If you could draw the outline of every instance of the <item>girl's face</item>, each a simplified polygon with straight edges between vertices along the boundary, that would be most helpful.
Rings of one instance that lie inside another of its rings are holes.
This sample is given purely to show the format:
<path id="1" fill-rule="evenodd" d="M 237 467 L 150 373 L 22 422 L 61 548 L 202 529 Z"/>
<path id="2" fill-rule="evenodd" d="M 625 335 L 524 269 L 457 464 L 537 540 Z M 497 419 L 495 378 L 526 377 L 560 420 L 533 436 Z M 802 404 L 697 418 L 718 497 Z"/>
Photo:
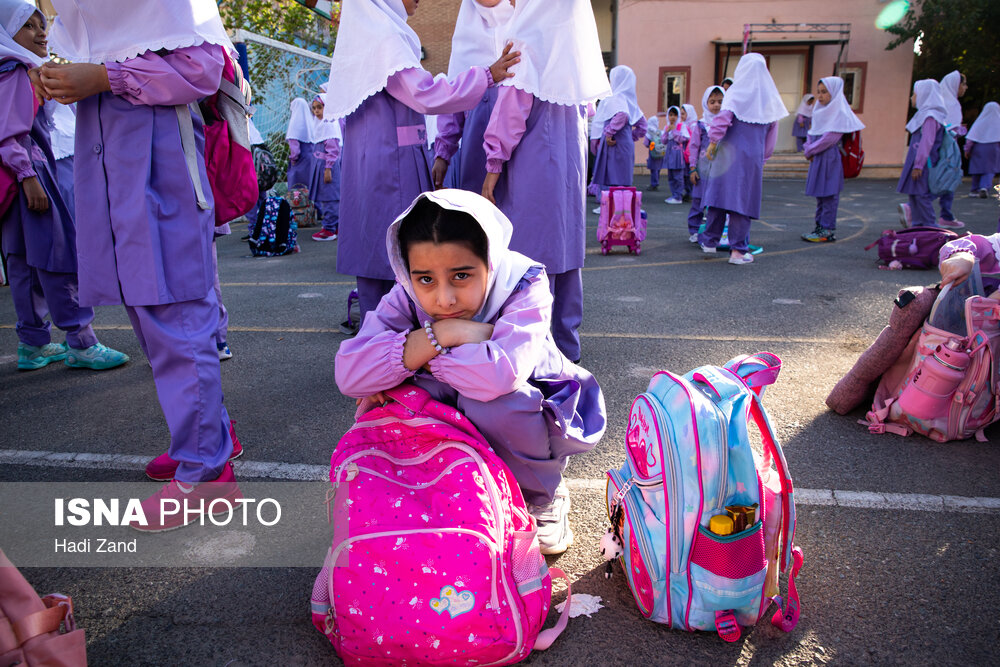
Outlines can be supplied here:
<path id="1" fill-rule="evenodd" d="M 680 114 L 681 121 L 686 122 L 688 121 L 687 113 L 686 110 L 682 106 Z"/>
<path id="2" fill-rule="evenodd" d="M 916 94 L 917 93 L 913 92 L 910 98 L 911 106 L 916 107 L 917 105 L 916 98 Z"/>
<path id="3" fill-rule="evenodd" d="M 448 319 L 472 319 L 479 311 L 485 299 L 488 280 L 488 268 L 481 258 L 477 256 L 466 243 L 448 242 L 438 244 L 428 241 L 411 244 L 408 251 L 409 271 L 413 291 L 422 309 L 435 320 Z"/>
<path id="4" fill-rule="evenodd" d="M 966 76 L 962 73 L 960 84 L 957 90 L 957 97 L 963 96 L 967 89 L 967 83 Z"/>
<path id="5" fill-rule="evenodd" d="M 47 45 L 47 37 L 44 20 L 40 14 L 36 11 L 28 20 L 21 29 L 17 31 L 13 37 L 15 42 L 39 57 L 44 58 L 48 56 Z"/>
<path id="6" fill-rule="evenodd" d="M 325 104 L 320 100 L 314 100 L 311 105 L 311 109 L 314 116 L 319 119 L 323 119 Z"/>
<path id="7" fill-rule="evenodd" d="M 668 113 L 668 120 L 670 124 L 671 125 L 672 125 L 676 124 L 678 117 L 676 112 L 672 111 Z"/>
<path id="8" fill-rule="evenodd" d="M 477 3 L 482 6 L 487 8 L 491 8 L 496 6 L 500 4 L 501 2 L 505 2 L 507 0 L 476 0 Z M 511 1 L 512 6 L 514 1 Z"/>
<path id="9" fill-rule="evenodd" d="M 832 97 L 825 85 L 820 81 L 817 86 L 816 100 L 822 105 L 826 105 L 830 102 Z"/>
<path id="10" fill-rule="evenodd" d="M 414 15 L 417 9 L 420 0 L 402 0 L 403 5 L 408 17 L 410 17 Z"/>
<path id="11" fill-rule="evenodd" d="M 707 103 L 708 111 L 713 114 L 718 114 L 721 109 L 724 96 L 716 90 L 709 97 Z"/>

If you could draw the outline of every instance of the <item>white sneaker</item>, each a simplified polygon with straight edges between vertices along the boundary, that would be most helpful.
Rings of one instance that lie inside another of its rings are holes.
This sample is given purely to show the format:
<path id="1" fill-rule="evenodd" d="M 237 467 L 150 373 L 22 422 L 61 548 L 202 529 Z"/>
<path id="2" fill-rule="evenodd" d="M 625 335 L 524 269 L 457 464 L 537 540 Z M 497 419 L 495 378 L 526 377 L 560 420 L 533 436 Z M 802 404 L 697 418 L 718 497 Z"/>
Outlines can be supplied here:
<path id="1" fill-rule="evenodd" d="M 560 481 L 552 501 L 545 506 L 529 505 L 528 511 L 537 521 L 537 534 L 540 546 L 540 550 L 543 555 L 552 555 L 564 553 L 573 543 L 573 533 L 569 525 L 570 497 L 564 481 Z"/>
<path id="2" fill-rule="evenodd" d="M 701 249 L 703 253 L 709 254 L 713 254 L 717 252 L 717 248 L 709 246 L 703 244 L 699 244 Z"/>
<path id="3" fill-rule="evenodd" d="M 599 215 L 601 211 L 600 207 L 595 207 L 597 208 L 592 209 L 592 213 L 597 214 Z"/>
<path id="4" fill-rule="evenodd" d="M 901 203 L 898 205 L 899 221 L 903 228 L 909 228 L 911 223 L 911 211 L 908 203 Z"/>
<path id="5" fill-rule="evenodd" d="M 748 252 L 742 254 L 734 251 L 730 256 L 728 263 L 736 265 L 748 264 L 753 262 L 753 256 Z"/>
<path id="6" fill-rule="evenodd" d="M 672 197 L 665 200 L 666 205 L 667 204 L 674 205 L 683 204 L 683 203 L 682 199 L 674 198 L 676 197 Z"/>
<path id="7" fill-rule="evenodd" d="M 229 359 L 233 357 L 233 355 L 227 343 L 224 343 L 220 346 L 217 345 L 218 351 L 218 356 L 220 361 Z"/>
<path id="8" fill-rule="evenodd" d="M 689 236 L 689 242 L 692 243 L 698 243 L 698 235 L 699 234 L 695 233 Z"/>

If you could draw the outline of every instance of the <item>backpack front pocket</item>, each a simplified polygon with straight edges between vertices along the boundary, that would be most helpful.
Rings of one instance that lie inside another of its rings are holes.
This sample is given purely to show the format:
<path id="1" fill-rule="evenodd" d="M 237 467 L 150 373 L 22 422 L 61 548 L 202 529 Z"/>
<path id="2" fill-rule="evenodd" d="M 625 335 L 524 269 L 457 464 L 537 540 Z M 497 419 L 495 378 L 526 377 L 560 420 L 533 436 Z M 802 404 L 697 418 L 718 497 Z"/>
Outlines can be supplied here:
<path id="1" fill-rule="evenodd" d="M 688 618 L 689 627 L 702 630 L 713 630 L 715 622 L 715 611 L 733 610 L 739 622 L 744 625 L 753 625 L 759 616 L 760 604 L 767 566 L 765 555 L 763 522 L 758 521 L 754 526 L 735 535 L 719 536 L 700 526 L 695 538 L 690 567 L 692 602 Z"/>

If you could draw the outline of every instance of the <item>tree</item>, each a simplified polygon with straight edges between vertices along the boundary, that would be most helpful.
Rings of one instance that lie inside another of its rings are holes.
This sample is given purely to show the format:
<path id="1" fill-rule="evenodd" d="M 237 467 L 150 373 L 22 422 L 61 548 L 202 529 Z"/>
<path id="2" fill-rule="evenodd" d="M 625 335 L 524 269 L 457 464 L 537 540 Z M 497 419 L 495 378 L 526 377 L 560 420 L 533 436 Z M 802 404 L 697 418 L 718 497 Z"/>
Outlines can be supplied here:
<path id="1" fill-rule="evenodd" d="M 939 80 L 948 73 L 956 69 L 965 74 L 969 88 L 962 100 L 964 109 L 972 119 L 988 100 L 1000 100 L 1000 0 L 912 0 L 901 20 L 894 25 L 886 27 L 887 31 L 897 36 L 886 48 L 893 49 L 919 39 L 919 54 L 915 57 L 913 75 L 915 80 L 930 78 Z"/>

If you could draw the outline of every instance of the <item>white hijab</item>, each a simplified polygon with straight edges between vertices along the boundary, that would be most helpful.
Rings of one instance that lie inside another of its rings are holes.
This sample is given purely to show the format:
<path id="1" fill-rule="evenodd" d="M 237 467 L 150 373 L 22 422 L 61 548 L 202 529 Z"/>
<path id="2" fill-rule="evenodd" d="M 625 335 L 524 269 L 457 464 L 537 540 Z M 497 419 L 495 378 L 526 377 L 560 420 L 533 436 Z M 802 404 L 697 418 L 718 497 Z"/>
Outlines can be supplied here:
<path id="1" fill-rule="evenodd" d="M 311 104 L 309 104 L 309 110 L 312 138 L 313 143 L 321 143 L 331 139 L 342 140 L 342 136 L 340 127 L 339 120 L 326 119 L 325 114 L 323 118 L 317 118 L 312 112 Z M 322 101 L 322 94 L 314 97 L 313 103 L 317 97 Z"/>
<path id="2" fill-rule="evenodd" d="M 731 111 L 735 117 L 744 122 L 756 124 L 770 124 L 789 115 L 767 67 L 764 57 L 757 53 L 748 53 L 741 57 L 734 73 L 732 86 L 726 91 L 721 111 Z"/>
<path id="3" fill-rule="evenodd" d="M 955 70 L 943 77 L 940 83 L 940 92 L 945 105 L 946 113 L 946 125 L 956 127 L 962 124 L 963 117 L 961 104 L 958 98 L 958 92 L 961 82 L 961 75 L 959 71 Z"/>
<path id="4" fill-rule="evenodd" d="M 680 108 L 675 105 L 668 107 L 667 112 L 668 116 L 667 118 L 668 130 L 674 130 L 678 132 L 683 136 L 690 138 L 690 130 L 687 124 L 680 120 Z M 669 118 L 669 114 L 672 109 L 675 112 L 677 117 L 677 129 L 675 130 L 675 125 L 670 125 Z"/>
<path id="5" fill-rule="evenodd" d="M 488 66 L 495 62 L 502 52 L 505 45 L 504 34 L 506 27 L 513 15 L 514 9 L 508 0 L 501 0 L 496 6 L 488 8 L 481 5 L 475 0 L 462 0 L 452 40 L 451 53 L 448 69 L 448 77 L 453 78 L 475 66 Z"/>
<path id="6" fill-rule="evenodd" d="M 811 128 L 807 131 L 810 136 L 819 136 L 829 132 L 850 133 L 864 129 L 865 125 L 860 121 L 851 108 L 843 93 L 844 83 L 843 79 L 837 76 L 823 77 L 821 81 L 831 95 L 831 100 L 827 105 L 820 105 L 818 101 L 814 105 Z"/>
<path id="7" fill-rule="evenodd" d="M 407 23 L 407 16 L 402 0 L 349 0 L 342 5 L 341 19 L 332 61 L 329 80 L 338 84 L 326 92 L 324 117 L 331 120 L 346 117 L 354 111 L 369 97 L 385 88 L 388 79 L 397 72 L 407 69 L 420 69 L 420 40 Z"/>
<path id="8" fill-rule="evenodd" d="M 249 138 L 251 145 L 256 145 L 265 143 L 265 141 L 258 129 L 256 127 L 252 119 L 249 119 Z"/>
<path id="9" fill-rule="evenodd" d="M 659 141 L 658 134 L 659 136 L 659 120 L 658 116 L 654 115 L 647 118 L 647 130 L 646 135 L 647 139 Z"/>
<path id="10" fill-rule="evenodd" d="M 991 101 L 986 104 L 972 126 L 966 137 L 967 141 L 972 141 L 976 143 L 995 143 L 1000 142 L 1000 106 L 996 101 Z"/>
<path id="11" fill-rule="evenodd" d="M 605 123 L 619 113 L 627 113 L 629 125 L 634 124 L 644 116 L 637 102 L 636 87 L 636 76 L 631 68 L 621 65 L 613 68 L 610 73 L 611 91 L 611 96 L 601 99 L 591 123 L 602 131 Z"/>
<path id="12" fill-rule="evenodd" d="M 286 132 L 286 139 L 293 139 L 298 141 L 311 143 L 315 141 L 314 132 L 314 121 L 316 120 L 311 111 L 307 102 L 302 98 L 295 98 L 291 101 L 290 108 L 290 115 L 288 128 Z"/>
<path id="13" fill-rule="evenodd" d="M 14 41 L 13 37 L 26 23 L 35 12 L 40 12 L 33 4 L 22 0 L 0 0 L 0 53 L 0 60 L 14 59 L 24 64 L 30 68 L 37 67 L 44 63 L 46 59 L 39 57 Z"/>
<path id="14" fill-rule="evenodd" d="M 58 160 L 75 155 L 76 105 L 52 104 L 51 109 L 53 128 L 50 134 L 50 142 L 54 157 Z"/>
<path id="15" fill-rule="evenodd" d="M 915 95 L 917 111 L 907 124 L 905 129 L 912 134 L 921 128 L 926 118 L 931 117 L 943 126 L 947 125 L 947 113 L 944 101 L 941 96 L 939 83 L 932 79 L 925 79 L 914 82 L 913 91 Z"/>
<path id="16" fill-rule="evenodd" d="M 697 122 L 698 118 L 696 110 L 693 105 L 688 103 L 689 104 L 683 104 L 682 107 L 685 112 L 687 116 L 687 120 L 683 121 L 687 126 L 690 131 Z"/>
<path id="17" fill-rule="evenodd" d="M 711 113 L 708 109 L 708 101 L 713 92 L 718 91 L 725 97 L 726 91 L 719 85 L 711 85 L 704 91 L 701 102 L 703 113 L 701 120 L 704 124 L 709 125 L 717 114 Z"/>
<path id="18" fill-rule="evenodd" d="M 796 116 L 812 117 L 815 106 L 815 101 L 812 105 L 808 104 L 811 100 L 815 100 L 815 95 L 811 93 L 804 95 L 796 111 Z"/>
<path id="19" fill-rule="evenodd" d="M 398 238 L 398 231 L 401 222 L 422 198 L 429 199 L 443 208 L 468 213 L 478 222 L 487 237 L 489 265 L 488 269 L 487 294 L 481 309 L 473 319 L 480 322 L 489 322 L 496 316 L 528 269 L 541 264 L 508 248 L 513 228 L 509 220 L 498 208 L 478 194 L 458 189 L 442 189 L 437 191 L 421 193 L 407 209 L 389 227 L 386 238 L 387 253 L 397 282 L 401 284 L 416 306 L 420 307 L 412 286 L 412 282 L 401 254 Z"/>
<path id="20" fill-rule="evenodd" d="M 207 43 L 220 45 L 235 54 L 235 50 L 222 23 L 215 0 L 51 0 L 58 14 L 53 24 L 50 36 L 52 50 L 62 57 L 72 61 L 94 63 L 121 62 L 149 51 L 178 49 Z"/>
<path id="21" fill-rule="evenodd" d="M 611 91 L 605 69 L 592 6 L 590 0 L 517 0 L 513 14 L 502 33 L 501 43 L 512 42 L 514 51 L 521 51 L 520 61 L 510 69 L 514 76 L 499 83 L 530 93 L 542 101 L 569 106 L 582 105 L 607 96 Z"/>

